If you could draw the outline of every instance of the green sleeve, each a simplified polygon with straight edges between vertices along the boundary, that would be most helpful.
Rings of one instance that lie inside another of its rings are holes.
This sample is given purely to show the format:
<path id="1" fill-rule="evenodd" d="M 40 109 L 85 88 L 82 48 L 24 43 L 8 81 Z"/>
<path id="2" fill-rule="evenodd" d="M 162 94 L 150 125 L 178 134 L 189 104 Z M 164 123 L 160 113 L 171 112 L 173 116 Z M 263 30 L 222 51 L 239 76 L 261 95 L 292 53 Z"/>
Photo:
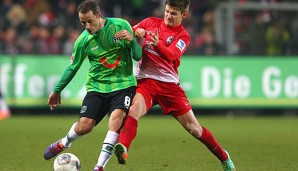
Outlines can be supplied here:
<path id="1" fill-rule="evenodd" d="M 62 93 L 61 92 L 68 84 L 73 78 L 76 74 L 77 71 L 72 69 L 69 65 L 65 70 L 61 78 L 57 84 L 56 85 L 53 91 L 54 92 L 58 94 Z"/>
<path id="2" fill-rule="evenodd" d="M 131 42 L 132 58 L 137 61 L 139 61 L 141 59 L 142 55 L 142 49 L 140 45 L 138 43 L 135 37 L 134 37 L 132 41 Z"/>
<path id="3" fill-rule="evenodd" d="M 134 37 L 132 41 L 129 43 L 131 44 L 130 47 L 131 54 L 133 59 L 137 61 L 139 61 L 141 59 L 142 55 L 142 49 L 140 45 L 138 43 L 135 37 Z M 134 35 L 133 31 L 130 25 L 126 20 L 125 22 L 125 26 L 127 30 L 128 31 L 133 35 Z"/>

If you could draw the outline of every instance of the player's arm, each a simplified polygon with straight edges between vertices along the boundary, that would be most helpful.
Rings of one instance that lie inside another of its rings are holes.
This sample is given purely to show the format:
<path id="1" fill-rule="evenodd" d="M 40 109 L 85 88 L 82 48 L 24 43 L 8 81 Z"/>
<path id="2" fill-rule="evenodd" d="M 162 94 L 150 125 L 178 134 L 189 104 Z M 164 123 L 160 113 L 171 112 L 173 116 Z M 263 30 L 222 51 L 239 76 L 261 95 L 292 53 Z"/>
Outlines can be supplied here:
<path id="1" fill-rule="evenodd" d="M 65 88 L 75 75 L 76 73 L 76 71 L 72 70 L 70 66 L 68 66 L 65 70 L 61 78 L 56 85 L 53 91 L 49 96 L 48 101 L 48 105 L 49 105 L 51 110 L 55 109 L 53 108 L 59 106 L 60 106 L 61 102 L 61 94 L 60 96 L 61 91 Z"/>
<path id="2" fill-rule="evenodd" d="M 139 39 L 145 38 L 146 32 L 145 27 L 146 29 L 146 23 L 149 24 L 147 23 L 151 23 L 151 22 L 150 18 L 147 18 L 143 20 L 137 24 L 132 27 L 132 29 L 136 38 Z"/>
<path id="3" fill-rule="evenodd" d="M 132 58 L 137 61 L 139 61 L 141 59 L 142 55 L 142 49 L 140 45 L 138 43 L 135 37 L 133 35 L 133 38 L 131 42 L 131 48 Z"/>
<path id="4" fill-rule="evenodd" d="M 49 105 L 51 110 L 53 110 L 53 108 L 59 106 L 61 103 L 61 98 L 60 94 L 62 90 L 66 87 L 76 74 L 78 70 L 82 64 L 86 56 L 84 53 L 80 53 L 82 52 L 82 46 L 78 46 L 79 43 L 77 41 L 74 46 L 73 54 L 72 55 L 71 59 L 71 63 L 69 66 L 68 65 L 64 71 L 62 76 L 54 88 L 53 92 L 49 95 L 48 101 L 48 105 Z"/>
<path id="5" fill-rule="evenodd" d="M 49 96 L 48 101 L 48 105 L 49 105 L 51 110 L 55 109 L 53 108 L 59 106 L 60 106 L 61 102 L 61 94 L 60 96 L 61 91 L 65 88 L 75 75 L 76 73 L 76 71 L 72 70 L 72 69 L 69 65 L 65 70 L 61 78 L 57 84 L 56 85 L 53 91 Z"/>
<path id="6" fill-rule="evenodd" d="M 80 41 L 77 40 L 74 45 L 73 51 L 70 62 L 70 66 L 69 64 L 64 71 L 62 76 L 56 85 L 53 91 L 54 92 L 58 94 L 60 94 L 62 90 L 66 87 L 76 74 L 79 69 L 84 61 L 87 55 L 85 54 L 84 47 L 84 40 L 80 39 Z"/>
<path id="7" fill-rule="evenodd" d="M 63 73 L 62 77 L 60 79 L 56 85 L 53 91 L 54 93 L 59 94 L 60 94 L 62 90 L 66 87 L 73 78 L 76 75 L 77 71 L 72 69 L 70 66 L 67 66 Z"/>
<path id="8" fill-rule="evenodd" d="M 139 61 L 141 59 L 142 55 L 142 48 L 139 44 L 135 36 L 134 37 L 134 33 L 130 24 L 129 25 L 128 21 L 126 27 L 128 31 L 132 36 L 132 40 L 130 41 L 131 43 L 131 48 L 132 58 L 137 61 Z"/>
<path id="9" fill-rule="evenodd" d="M 140 45 L 138 43 L 132 31 L 132 29 L 128 22 L 124 22 L 126 23 L 124 29 L 115 34 L 114 38 L 121 38 L 121 40 L 126 40 L 130 42 L 130 47 L 132 58 L 137 61 L 139 61 L 141 59 L 142 55 L 142 49 Z"/>
<path id="10" fill-rule="evenodd" d="M 154 33 L 150 32 L 147 33 L 150 34 L 151 34 L 151 42 L 148 42 L 149 47 L 150 46 L 154 46 L 156 51 L 163 57 L 167 57 L 166 60 L 173 61 L 180 57 L 185 51 L 188 46 L 190 42 L 190 38 L 187 36 L 177 38 L 177 41 L 174 41 L 171 45 L 167 47 L 163 45 L 163 44 L 159 42 L 159 38 L 158 31 L 159 30 L 155 29 Z"/>

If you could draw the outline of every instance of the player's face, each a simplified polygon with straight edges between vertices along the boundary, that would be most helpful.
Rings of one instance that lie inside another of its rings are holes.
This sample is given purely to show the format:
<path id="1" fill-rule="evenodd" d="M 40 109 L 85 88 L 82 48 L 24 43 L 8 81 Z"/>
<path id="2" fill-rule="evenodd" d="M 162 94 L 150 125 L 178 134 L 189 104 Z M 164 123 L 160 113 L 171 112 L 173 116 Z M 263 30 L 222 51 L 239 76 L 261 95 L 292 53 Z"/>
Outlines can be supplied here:
<path id="1" fill-rule="evenodd" d="M 94 15 L 92 11 L 88 11 L 87 13 L 83 14 L 84 13 L 79 13 L 79 18 L 81 23 L 87 31 L 91 34 L 93 34 L 97 32 L 100 28 L 100 14 L 98 15 Z"/>
<path id="2" fill-rule="evenodd" d="M 164 21 L 167 26 L 172 27 L 179 25 L 182 21 L 187 15 L 187 14 L 186 10 L 185 12 L 181 12 L 181 11 L 171 7 L 172 6 L 167 5 L 166 4 L 165 9 Z"/>

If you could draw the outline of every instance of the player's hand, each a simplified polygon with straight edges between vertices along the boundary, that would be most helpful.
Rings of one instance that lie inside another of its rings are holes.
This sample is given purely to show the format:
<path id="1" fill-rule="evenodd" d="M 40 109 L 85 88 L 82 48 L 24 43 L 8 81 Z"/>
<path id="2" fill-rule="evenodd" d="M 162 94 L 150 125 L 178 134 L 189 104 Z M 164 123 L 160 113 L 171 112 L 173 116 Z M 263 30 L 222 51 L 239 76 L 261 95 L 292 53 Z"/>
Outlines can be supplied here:
<path id="1" fill-rule="evenodd" d="M 138 28 L 134 33 L 136 38 L 139 39 L 144 38 L 146 34 L 146 31 L 144 29 L 140 28 Z"/>
<path id="2" fill-rule="evenodd" d="M 116 39 L 125 40 L 132 41 L 133 39 L 133 35 L 131 34 L 126 30 L 122 30 L 118 32 L 114 35 L 115 40 Z"/>
<path id="3" fill-rule="evenodd" d="M 48 101 L 48 105 L 49 105 L 51 110 L 55 109 L 53 108 L 59 106 L 60 106 L 61 102 L 61 98 L 60 94 L 59 94 L 52 92 L 49 96 Z"/>
<path id="4" fill-rule="evenodd" d="M 151 35 L 151 41 L 148 41 L 146 44 L 149 46 L 156 46 L 158 44 L 159 40 L 158 29 L 156 28 L 153 34 L 151 31 L 150 31 L 146 33 Z"/>

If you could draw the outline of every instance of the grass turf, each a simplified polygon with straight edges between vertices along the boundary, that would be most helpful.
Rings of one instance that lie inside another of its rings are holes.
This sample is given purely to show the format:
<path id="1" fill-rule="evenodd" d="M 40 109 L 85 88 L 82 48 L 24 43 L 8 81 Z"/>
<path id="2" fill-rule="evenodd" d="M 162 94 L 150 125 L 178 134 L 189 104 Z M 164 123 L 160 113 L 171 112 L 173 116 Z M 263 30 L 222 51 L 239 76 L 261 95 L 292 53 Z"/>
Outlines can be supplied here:
<path id="1" fill-rule="evenodd" d="M 228 150 L 238 171 L 292 171 L 297 170 L 297 164 L 298 152 L 297 148 L 298 136 L 298 117 L 292 117 L 208 117 L 204 116 L 198 118 L 202 125 L 206 126 L 214 135 L 224 148 Z M 217 159 L 199 142 L 191 136 L 181 127 L 177 121 L 169 116 L 146 116 L 140 120 L 139 125 L 138 134 L 129 151 L 129 160 L 127 165 L 119 165 L 114 155 L 106 167 L 107 171 L 111 170 L 124 171 L 150 171 L 154 170 L 165 171 L 179 171 L 183 170 L 192 171 L 215 171 L 222 170 L 221 166 Z M 42 115 L 38 116 L 13 116 L 7 120 L 0 121 L 0 171 L 51 171 L 53 167 L 53 163 L 54 159 L 47 161 L 43 160 L 43 153 L 46 147 L 51 143 L 65 136 L 70 127 L 78 118 L 74 116 L 49 116 Z M 97 160 L 98 155 L 101 149 L 101 144 L 107 131 L 107 118 L 103 118 L 105 119 L 89 134 L 73 143 L 71 147 L 65 151 L 75 154 L 80 158 L 82 165 L 82 171 L 88 171 L 92 170 Z"/>

